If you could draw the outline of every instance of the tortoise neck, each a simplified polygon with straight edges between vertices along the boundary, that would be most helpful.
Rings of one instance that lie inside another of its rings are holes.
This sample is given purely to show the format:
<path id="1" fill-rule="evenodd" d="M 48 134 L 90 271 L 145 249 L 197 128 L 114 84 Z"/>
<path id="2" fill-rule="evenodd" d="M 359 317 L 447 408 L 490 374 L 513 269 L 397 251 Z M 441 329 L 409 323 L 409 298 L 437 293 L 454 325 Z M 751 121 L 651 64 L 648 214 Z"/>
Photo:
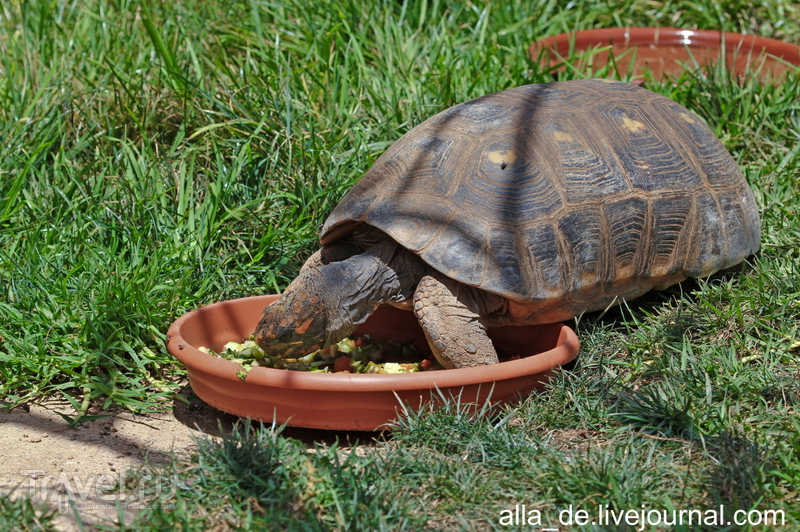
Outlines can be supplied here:
<path id="1" fill-rule="evenodd" d="M 417 264 L 416 256 L 401 247 L 393 240 L 387 237 L 362 253 L 341 261 L 317 266 L 318 270 L 324 279 L 325 293 L 329 316 L 328 321 L 327 343 L 337 342 L 351 333 L 373 313 L 377 306 L 383 303 L 399 302 L 411 298 L 415 286 L 422 274 L 421 268 Z"/>

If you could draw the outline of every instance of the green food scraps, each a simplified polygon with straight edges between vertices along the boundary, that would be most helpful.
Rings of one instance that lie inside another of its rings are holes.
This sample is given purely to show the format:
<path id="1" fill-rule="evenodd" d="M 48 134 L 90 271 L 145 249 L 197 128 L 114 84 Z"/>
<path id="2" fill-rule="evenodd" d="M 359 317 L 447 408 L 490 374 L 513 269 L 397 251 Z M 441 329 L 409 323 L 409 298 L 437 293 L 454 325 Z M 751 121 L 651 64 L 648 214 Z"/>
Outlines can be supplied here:
<path id="1" fill-rule="evenodd" d="M 442 368 L 430 359 L 423 360 L 413 347 L 393 341 L 373 343 L 369 336 L 356 338 L 348 337 L 338 343 L 297 358 L 282 358 L 267 354 L 255 343 L 252 333 L 249 339 L 240 342 L 229 342 L 225 344 L 222 351 L 218 353 L 204 346 L 199 347 L 199 351 L 232 361 L 242 365 L 236 376 L 245 381 L 247 373 L 254 367 L 260 366 L 281 369 L 327 373 L 338 372 L 391 374 L 416 372 Z M 417 361 L 408 362 L 409 359 Z"/>

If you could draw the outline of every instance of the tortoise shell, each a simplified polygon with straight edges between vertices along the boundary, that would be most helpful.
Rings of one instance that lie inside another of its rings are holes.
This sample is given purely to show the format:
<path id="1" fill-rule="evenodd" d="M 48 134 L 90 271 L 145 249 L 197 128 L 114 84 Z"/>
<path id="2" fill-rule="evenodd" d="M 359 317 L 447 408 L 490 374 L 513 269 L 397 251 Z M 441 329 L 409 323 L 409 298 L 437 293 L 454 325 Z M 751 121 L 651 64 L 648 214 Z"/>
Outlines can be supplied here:
<path id="1" fill-rule="evenodd" d="M 365 223 L 384 231 L 435 269 L 460 282 L 538 309 L 539 321 L 557 321 L 684 280 L 687 276 L 703 277 L 736 264 L 759 249 L 760 221 L 754 197 L 738 166 L 709 128 L 696 116 L 674 101 L 639 87 L 615 81 L 594 79 L 521 86 L 456 105 L 426 120 L 395 142 L 334 209 L 322 228 L 321 243 L 328 244 L 348 235 L 357 224 Z"/>

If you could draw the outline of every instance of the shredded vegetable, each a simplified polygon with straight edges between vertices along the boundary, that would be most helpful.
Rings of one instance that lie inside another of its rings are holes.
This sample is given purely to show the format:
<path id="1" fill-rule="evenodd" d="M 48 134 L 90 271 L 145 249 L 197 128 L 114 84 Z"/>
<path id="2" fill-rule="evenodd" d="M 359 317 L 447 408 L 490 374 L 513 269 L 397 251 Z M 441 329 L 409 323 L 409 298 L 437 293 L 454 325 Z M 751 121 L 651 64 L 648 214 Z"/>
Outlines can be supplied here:
<path id="1" fill-rule="evenodd" d="M 266 354 L 255 342 L 251 333 L 250 338 L 241 342 L 227 342 L 219 354 L 204 346 L 198 350 L 240 364 L 242 368 L 237 374 L 243 381 L 251 368 L 261 366 L 279 369 L 318 372 L 381 373 L 408 373 L 442 368 L 432 360 L 423 358 L 410 346 L 392 341 L 373 343 L 369 336 L 355 338 L 348 337 L 338 343 L 297 358 L 282 358 Z"/>

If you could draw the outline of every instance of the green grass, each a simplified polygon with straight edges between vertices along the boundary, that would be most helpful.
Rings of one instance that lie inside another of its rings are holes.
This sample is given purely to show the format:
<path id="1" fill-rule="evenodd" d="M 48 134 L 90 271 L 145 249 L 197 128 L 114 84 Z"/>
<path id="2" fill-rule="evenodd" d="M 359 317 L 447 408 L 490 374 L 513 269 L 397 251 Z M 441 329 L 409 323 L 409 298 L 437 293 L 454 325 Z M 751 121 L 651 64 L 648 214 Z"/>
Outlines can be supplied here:
<path id="1" fill-rule="evenodd" d="M 339 199 L 390 143 L 423 119 L 455 103 L 514 86 L 551 80 L 551 75 L 525 57 L 527 47 L 534 39 L 568 30 L 621 25 L 648 25 L 735 30 L 800 42 L 800 5 L 796 2 L 557 2 L 262 1 L 11 0 L 0 5 L 0 330 L 0 395 L 9 407 L 55 394 L 69 397 L 85 420 L 89 405 L 118 405 L 137 411 L 162 408 L 183 373 L 162 345 L 167 326 L 186 310 L 218 300 L 282 290 L 315 247 L 318 227 Z M 204 443 L 196 457 L 172 465 L 193 487 L 178 491 L 164 508 L 144 511 L 130 530 L 205 530 L 224 521 L 240 529 L 294 529 L 301 518 L 320 530 L 497 529 L 500 512 L 519 503 L 542 511 L 552 523 L 566 507 L 671 508 L 784 509 L 791 520 L 800 518 L 800 425 L 797 420 L 800 341 L 800 77 L 795 71 L 779 83 L 762 85 L 753 78 L 735 80 L 713 65 L 674 84 L 651 82 L 647 86 L 686 105 L 708 122 L 737 160 L 754 189 L 763 217 L 762 250 L 742 272 L 691 283 L 575 322 L 583 343 L 580 363 L 537 396 L 491 420 L 474 419 L 453 403 L 440 411 L 410 416 L 378 452 L 362 456 L 325 446 L 311 454 L 292 439 L 268 430 L 239 430 L 223 444 Z M 20 505 L 0 506 L 0 528 L 15 521 Z"/>
<path id="2" fill-rule="evenodd" d="M 0 496 L 0 528 L 4 530 L 12 530 L 16 532 L 42 532 L 54 530 L 54 525 L 53 520 L 56 514 L 55 510 L 38 505 L 27 498 L 14 493 L 12 497 Z"/>

